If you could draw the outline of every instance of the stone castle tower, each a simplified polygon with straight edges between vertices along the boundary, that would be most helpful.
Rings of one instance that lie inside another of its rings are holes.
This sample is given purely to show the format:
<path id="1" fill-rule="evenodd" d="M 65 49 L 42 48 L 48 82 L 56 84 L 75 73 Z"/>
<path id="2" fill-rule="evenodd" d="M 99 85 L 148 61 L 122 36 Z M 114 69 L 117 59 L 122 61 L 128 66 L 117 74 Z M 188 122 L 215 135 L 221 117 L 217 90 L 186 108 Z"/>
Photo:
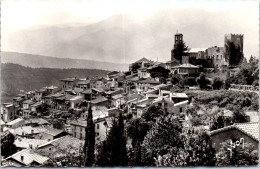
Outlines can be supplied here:
<path id="1" fill-rule="evenodd" d="M 228 41 L 233 42 L 235 46 L 240 48 L 241 53 L 243 53 L 243 43 L 244 35 L 242 34 L 227 34 L 225 35 L 224 48 L 225 48 L 224 50 L 226 53 L 226 45 Z"/>
<path id="2" fill-rule="evenodd" d="M 174 53 L 173 52 L 177 45 L 179 43 L 183 42 L 183 34 L 179 33 L 176 33 L 175 35 L 174 46 L 172 50 L 171 51 L 171 61 L 176 60 L 174 57 Z"/>

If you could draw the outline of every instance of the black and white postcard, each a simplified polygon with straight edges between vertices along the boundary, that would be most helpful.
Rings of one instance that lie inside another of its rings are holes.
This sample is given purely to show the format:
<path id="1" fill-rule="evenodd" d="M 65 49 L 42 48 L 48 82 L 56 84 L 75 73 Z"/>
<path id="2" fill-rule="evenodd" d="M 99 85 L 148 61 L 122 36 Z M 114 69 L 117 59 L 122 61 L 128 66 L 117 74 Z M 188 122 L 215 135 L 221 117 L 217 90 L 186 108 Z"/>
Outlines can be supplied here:
<path id="1" fill-rule="evenodd" d="M 259 162 L 259 14 L 259 0 L 245 1 L 139 0 L 1 0 L 1 7 L 1 167 L 202 167 L 257 166 Z"/>

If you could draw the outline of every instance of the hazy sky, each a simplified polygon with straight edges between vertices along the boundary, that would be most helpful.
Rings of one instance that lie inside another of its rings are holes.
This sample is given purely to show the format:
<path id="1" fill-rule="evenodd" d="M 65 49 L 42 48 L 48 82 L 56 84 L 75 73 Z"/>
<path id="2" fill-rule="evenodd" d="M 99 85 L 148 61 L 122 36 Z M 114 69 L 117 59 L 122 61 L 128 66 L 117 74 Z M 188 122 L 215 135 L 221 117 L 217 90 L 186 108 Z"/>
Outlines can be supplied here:
<path id="1" fill-rule="evenodd" d="M 235 32 L 232 28 L 230 32 L 226 32 L 223 28 L 223 33 L 212 36 L 207 35 L 216 42 L 208 44 L 208 46 L 198 46 L 201 47 L 209 47 L 220 43 L 213 38 L 222 37 L 220 46 L 223 46 L 222 42 L 225 33 L 240 33 L 245 35 L 244 45 L 245 47 L 244 52 L 248 58 L 251 54 L 258 56 L 259 38 L 259 2 L 256 0 L 249 1 L 213 0 L 186 0 L 184 1 L 178 0 L 100 0 L 22 0 L 1 0 L 1 33 L 5 35 L 9 32 L 16 31 L 32 27 L 61 25 L 85 25 L 103 20 L 117 14 L 125 13 L 130 14 L 137 20 L 142 20 L 149 16 L 156 11 L 164 9 L 201 9 L 210 12 L 227 13 L 227 18 L 218 18 L 224 22 L 214 26 L 218 27 L 219 26 L 227 29 L 233 23 L 239 23 L 237 25 L 239 32 Z M 142 51 L 137 50 L 137 54 L 133 55 L 134 59 L 136 59 L 145 53 L 149 58 L 149 56 L 153 57 L 151 51 Z M 203 34 L 203 29 L 208 29 L 199 27 L 200 23 L 196 23 L 197 28 L 188 28 L 196 30 L 197 36 L 207 36 Z M 172 48 L 167 49 L 158 56 L 164 57 L 163 61 L 168 60 L 169 56 L 164 54 L 170 51 Z M 191 40 L 187 42 L 189 46 L 194 47 L 198 44 L 196 39 Z M 201 16 L 190 16 L 194 21 Z M 189 32 L 186 32 L 185 39 L 189 37 Z M 165 42 L 172 45 L 173 40 Z M 229 21 L 228 18 L 236 20 L 236 22 Z M 5 50 L 5 44 L 1 48 Z M 84 56 L 74 55 L 81 58 Z M 94 58 L 85 58 L 89 60 Z M 166 35 L 170 37 L 174 35 Z M 137 46 L 140 44 L 135 44 L 133 45 Z M 46 53 L 38 53 L 44 55 Z M 143 48 L 140 50 L 147 50 Z M 2 44 L 6 43 L 2 41 Z M 62 55 L 58 57 L 63 57 Z"/>
<path id="2" fill-rule="evenodd" d="M 196 8 L 211 11 L 231 10 L 240 9 L 247 10 L 249 15 L 259 15 L 259 8 L 258 1 L 226 1 L 222 0 L 216 1 L 188 0 L 184 1 L 178 0 L 174 1 L 170 0 L 101 0 L 32 0 L 2 0 L 1 9 L 1 27 L 3 31 L 10 30 L 18 30 L 23 28 L 44 25 L 73 23 L 86 24 L 99 21 L 109 17 L 115 14 L 124 13 L 130 13 L 134 14 L 139 18 L 145 17 L 145 15 L 149 15 L 149 12 L 156 9 L 171 8 L 175 8 L 179 9 L 186 8 Z"/>

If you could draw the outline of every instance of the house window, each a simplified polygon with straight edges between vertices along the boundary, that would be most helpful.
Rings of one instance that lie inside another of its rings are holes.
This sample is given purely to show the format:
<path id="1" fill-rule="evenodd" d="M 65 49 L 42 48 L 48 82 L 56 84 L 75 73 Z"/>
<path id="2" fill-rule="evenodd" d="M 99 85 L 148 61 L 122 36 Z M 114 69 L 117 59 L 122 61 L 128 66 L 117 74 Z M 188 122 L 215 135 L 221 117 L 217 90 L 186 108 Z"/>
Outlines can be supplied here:
<path id="1" fill-rule="evenodd" d="M 182 112 L 182 107 L 180 107 L 180 112 Z"/>
<path id="2" fill-rule="evenodd" d="M 50 147 L 49 150 L 52 150 Z"/>
<path id="3" fill-rule="evenodd" d="M 97 129 L 99 129 L 99 124 L 97 124 Z"/>

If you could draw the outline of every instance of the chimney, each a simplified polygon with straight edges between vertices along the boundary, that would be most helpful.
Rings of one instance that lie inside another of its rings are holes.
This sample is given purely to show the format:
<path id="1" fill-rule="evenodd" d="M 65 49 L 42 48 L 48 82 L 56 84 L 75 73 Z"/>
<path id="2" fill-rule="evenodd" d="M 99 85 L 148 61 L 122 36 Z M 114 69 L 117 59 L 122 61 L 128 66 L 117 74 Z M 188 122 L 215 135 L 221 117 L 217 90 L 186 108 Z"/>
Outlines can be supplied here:
<path id="1" fill-rule="evenodd" d="M 31 134 L 35 133 L 34 132 L 33 128 L 31 131 Z"/>
<path id="2" fill-rule="evenodd" d="M 24 161 L 24 157 L 25 156 L 21 155 L 21 161 Z"/>

